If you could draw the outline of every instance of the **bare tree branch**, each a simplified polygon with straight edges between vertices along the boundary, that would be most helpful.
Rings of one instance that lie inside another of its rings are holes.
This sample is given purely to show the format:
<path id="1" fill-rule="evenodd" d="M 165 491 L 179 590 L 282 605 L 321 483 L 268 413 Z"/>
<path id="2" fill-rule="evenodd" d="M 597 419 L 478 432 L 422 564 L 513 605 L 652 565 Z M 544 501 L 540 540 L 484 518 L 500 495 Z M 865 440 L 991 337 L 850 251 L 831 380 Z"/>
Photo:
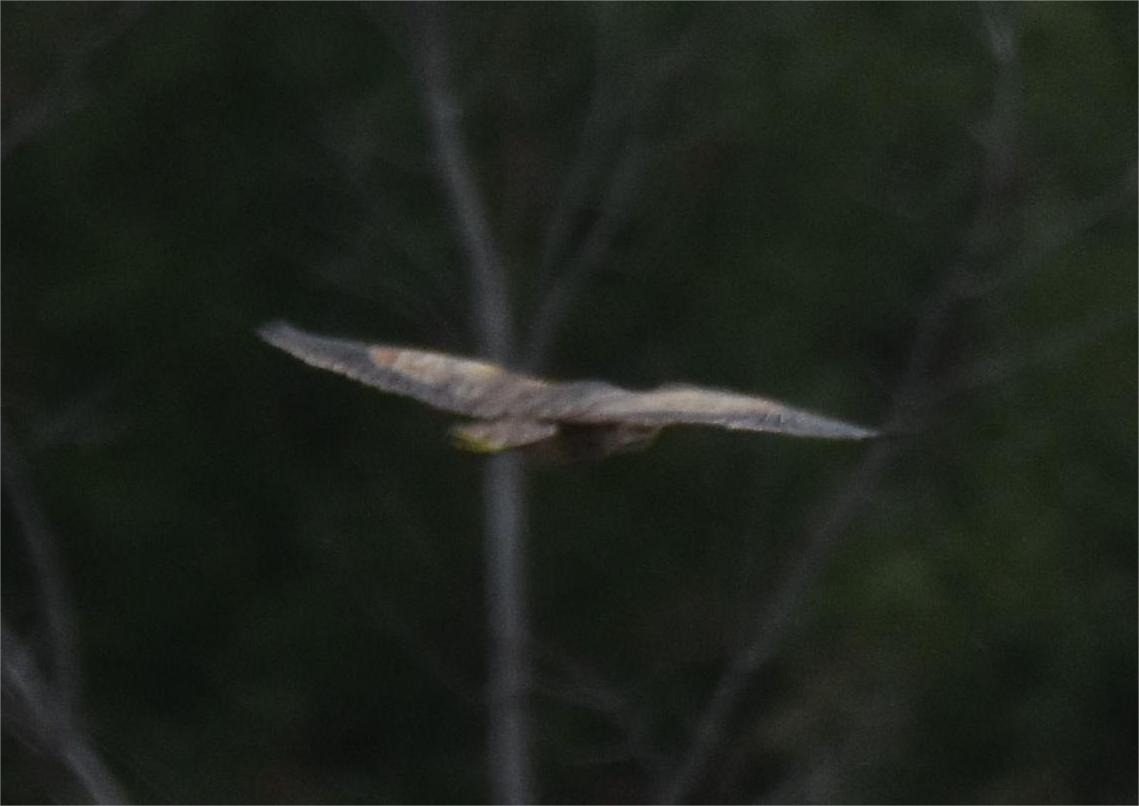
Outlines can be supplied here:
<path id="1" fill-rule="evenodd" d="M 462 107 L 450 85 L 448 48 L 445 35 L 442 5 L 434 3 L 421 3 L 411 8 L 418 38 L 415 49 L 415 59 L 439 175 L 445 190 L 468 260 L 468 273 L 472 286 L 476 332 L 482 354 L 498 362 L 510 362 L 513 343 L 513 320 L 504 268 L 493 238 L 488 215 L 479 190 L 461 129 Z"/>
<path id="2" fill-rule="evenodd" d="M 488 613 L 493 640 L 489 672 L 489 733 L 491 749 L 492 799 L 495 803 L 534 803 L 535 784 L 531 767 L 529 691 L 531 678 L 528 639 L 528 600 L 526 587 L 525 532 L 527 496 L 523 466 L 517 455 L 509 453 L 491 457 L 483 474 L 487 547 L 485 560 Z"/>
<path id="3" fill-rule="evenodd" d="M 548 278 L 549 287 L 530 322 L 524 342 L 523 367 L 535 371 L 542 367 L 577 299 L 610 252 L 617 233 L 626 224 L 650 162 L 649 148 L 640 136 L 623 130 L 634 127 L 642 111 L 701 51 L 702 33 L 690 28 L 680 42 L 621 77 L 612 76 L 604 48 L 606 12 L 598 13 L 598 56 L 594 85 L 575 156 L 562 184 L 543 239 L 538 270 L 541 278 Z M 600 208 L 601 215 L 577 251 L 567 255 L 574 213 L 587 199 L 595 176 L 608 168 L 607 182 Z M 560 272 L 555 272 L 555 264 L 564 256 L 569 262 Z M 609 166 L 606 151 L 612 152 L 615 164 Z"/>
<path id="4" fill-rule="evenodd" d="M 525 584 L 525 531 L 527 499 L 522 461 L 511 452 L 488 458 L 484 473 L 484 517 L 486 540 L 486 585 L 489 627 L 492 639 L 489 673 L 488 733 L 493 802 L 526 803 L 535 800 L 531 758 L 528 693 L 530 674 L 528 647 L 528 608 Z M 514 331 L 504 267 L 493 239 L 489 219 L 478 188 L 461 129 L 462 110 L 450 86 L 449 58 L 440 4 L 426 3 L 413 6 L 411 12 L 417 36 L 414 53 L 438 170 L 467 254 L 477 335 L 483 355 L 501 362 L 510 362 L 514 351 Z"/>
<path id="5" fill-rule="evenodd" d="M 28 549 L 29 562 L 34 579 L 39 615 L 43 620 L 47 636 L 48 671 L 43 670 L 30 649 L 7 624 L 3 624 L 2 675 L 4 726 L 22 737 L 25 742 L 58 761 L 83 788 L 89 800 L 99 803 L 125 803 L 123 791 L 91 746 L 77 716 L 80 677 L 72 607 L 55 538 L 33 491 L 29 468 L 5 422 L 0 422 L 3 480 L 20 533 Z"/>
<path id="6" fill-rule="evenodd" d="M 803 548 L 797 555 L 765 610 L 753 626 L 750 636 L 729 663 L 700 714 L 688 746 L 657 794 L 657 802 L 677 803 L 685 800 L 702 779 L 712 758 L 731 726 L 731 717 L 755 674 L 774 656 L 780 642 L 799 611 L 811 585 L 823 568 L 832 551 L 860 507 L 870 496 L 901 446 L 896 442 L 880 442 L 870 449 L 849 480 L 830 497 L 821 510 L 825 514 L 809 529 Z"/>
<path id="7" fill-rule="evenodd" d="M 566 248 L 570 236 L 574 211 L 583 205 L 588 195 L 592 173 L 597 167 L 597 156 L 593 153 L 608 111 L 608 95 L 604 90 L 598 65 L 591 95 L 574 157 L 559 188 L 553 209 L 548 219 L 542 244 L 538 266 L 539 277 L 551 276 L 555 264 Z"/>
<path id="8" fill-rule="evenodd" d="M 689 63 L 699 52 L 691 35 L 659 56 L 635 68 L 627 75 L 615 75 L 610 61 L 624 61 L 628 54 L 607 43 L 611 26 L 606 24 L 614 12 L 603 5 L 590 8 L 595 21 L 597 44 L 593 85 L 574 155 L 562 181 L 545 229 L 538 264 L 538 275 L 544 279 L 553 275 L 557 262 L 568 255 L 575 211 L 586 205 L 596 178 L 608 170 L 610 175 L 621 172 L 620 164 L 623 160 L 622 144 L 630 138 L 622 134 L 661 89 L 678 74 L 681 67 Z M 618 168 L 610 168 L 611 159 L 618 163 Z"/>
<path id="9" fill-rule="evenodd" d="M 1060 365 L 1115 331 L 1135 321 L 1134 311 L 1129 310 L 1110 314 L 1097 313 L 1083 322 L 1061 330 L 1045 339 L 1016 350 L 1005 349 L 996 354 L 962 367 L 950 373 L 929 392 L 931 402 L 938 404 L 955 396 L 999 385 L 1036 367 Z"/>
<path id="10" fill-rule="evenodd" d="M 552 282 L 531 322 L 526 341 L 526 350 L 523 365 L 532 371 L 540 368 L 546 361 L 560 329 L 589 280 L 608 255 L 617 231 L 627 218 L 630 206 L 644 171 L 646 159 L 643 149 L 631 144 L 614 175 L 602 211 L 601 219 L 594 225 L 588 237 L 567 268 Z"/>
<path id="11" fill-rule="evenodd" d="M 1070 204 L 1057 214 L 1033 236 L 1027 246 L 1013 257 L 993 275 L 982 277 L 972 274 L 963 274 L 955 291 L 963 298 L 978 298 L 992 295 L 1013 285 L 1031 280 L 1060 252 L 1097 226 L 1125 210 L 1127 205 L 1134 203 L 1139 172 L 1139 164 L 1132 162 L 1124 171 L 1118 182 L 1093 198 Z"/>
<path id="12" fill-rule="evenodd" d="M 38 602 L 37 610 L 45 625 L 48 660 L 46 673 L 28 647 L 5 622 L 0 630 L 4 727 L 14 736 L 61 765 L 77 783 L 85 800 L 97 803 L 127 803 L 122 788 L 94 750 L 77 716 L 80 676 L 72 607 L 54 534 L 35 496 L 27 463 L 4 422 L 0 424 L 3 480 L 19 530 L 26 544 Z M 110 24 L 71 44 L 50 84 L 23 108 L 6 112 L 7 122 L 0 137 L 0 160 L 4 160 L 60 120 L 84 106 L 88 100 L 83 96 L 85 73 L 95 55 L 118 39 L 142 14 L 144 3 L 121 3 Z"/>
<path id="13" fill-rule="evenodd" d="M 2 684 L 5 727 L 17 738 L 60 764 L 74 779 L 81 788 L 85 799 L 98 804 L 126 803 L 126 798 L 120 786 L 94 750 L 80 727 L 68 702 L 43 676 L 30 649 L 4 623 L 0 643 L 0 657 L 2 661 Z"/>
<path id="14" fill-rule="evenodd" d="M 27 463 L 15 442 L 6 421 L 0 422 L 0 443 L 3 479 L 20 533 L 28 549 L 29 562 L 34 578 L 39 614 L 43 620 L 48 638 L 49 674 L 54 694 L 61 699 L 61 707 L 68 708 L 73 706 L 78 695 L 79 670 L 71 602 L 55 538 L 34 493 Z"/>

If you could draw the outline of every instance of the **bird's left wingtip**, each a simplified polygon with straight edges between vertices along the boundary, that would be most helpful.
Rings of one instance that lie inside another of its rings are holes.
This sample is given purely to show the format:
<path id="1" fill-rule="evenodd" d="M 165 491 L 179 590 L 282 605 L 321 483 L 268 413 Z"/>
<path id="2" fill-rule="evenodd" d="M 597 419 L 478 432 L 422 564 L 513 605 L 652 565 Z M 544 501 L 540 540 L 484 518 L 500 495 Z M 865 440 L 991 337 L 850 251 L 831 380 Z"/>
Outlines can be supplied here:
<path id="1" fill-rule="evenodd" d="M 259 327 L 256 330 L 257 335 L 265 341 L 271 342 L 282 334 L 293 330 L 292 326 L 283 320 L 278 319 L 265 322 Z"/>

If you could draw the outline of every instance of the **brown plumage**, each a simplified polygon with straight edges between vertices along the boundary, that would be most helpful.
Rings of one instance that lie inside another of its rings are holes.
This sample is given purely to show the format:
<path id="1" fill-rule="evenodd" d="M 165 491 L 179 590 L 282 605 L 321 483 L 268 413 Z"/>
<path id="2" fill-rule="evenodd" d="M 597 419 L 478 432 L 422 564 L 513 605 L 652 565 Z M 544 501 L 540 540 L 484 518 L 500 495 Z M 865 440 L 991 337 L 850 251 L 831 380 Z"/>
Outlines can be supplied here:
<path id="1" fill-rule="evenodd" d="M 364 343 L 309 334 L 282 322 L 268 324 L 258 332 L 264 340 L 312 366 L 336 372 L 387 392 L 407 396 L 441 410 L 470 417 L 475 421 L 452 428 L 457 445 L 470 451 L 491 452 L 526 447 L 571 459 L 605 454 L 647 445 L 662 428 L 678 425 L 713 426 L 733 430 L 766 432 L 803 437 L 861 440 L 878 436 L 876 431 L 799 410 L 765 398 L 686 385 L 670 385 L 647 391 L 631 391 L 598 381 L 553 382 L 518 373 L 487 362 L 416 349 Z"/>

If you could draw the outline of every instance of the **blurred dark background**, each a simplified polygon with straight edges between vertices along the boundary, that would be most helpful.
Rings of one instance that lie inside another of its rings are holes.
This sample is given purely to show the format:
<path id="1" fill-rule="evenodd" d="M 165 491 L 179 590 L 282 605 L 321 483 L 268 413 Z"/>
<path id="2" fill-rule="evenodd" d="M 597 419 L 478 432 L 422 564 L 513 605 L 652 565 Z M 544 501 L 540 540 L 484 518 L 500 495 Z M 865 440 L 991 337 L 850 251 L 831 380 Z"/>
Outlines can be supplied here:
<path id="1" fill-rule="evenodd" d="M 444 13 L 463 128 L 508 271 L 523 346 L 548 338 L 543 372 L 642 386 L 680 380 L 759 392 L 857 422 L 907 421 L 916 433 L 865 459 L 872 448 L 696 430 L 668 433 L 650 452 L 530 472 L 530 576 L 535 640 L 534 751 L 541 799 L 551 802 L 651 801 L 686 754 L 711 692 L 753 639 L 756 614 L 775 612 L 772 655 L 750 672 L 707 764 L 683 795 L 697 801 L 1136 802 L 1136 4 L 1002 5 L 943 4 L 449 5 Z M 477 802 L 488 798 L 482 696 L 486 649 L 478 458 L 450 450 L 445 416 L 307 368 L 257 341 L 255 327 L 277 317 L 317 332 L 470 353 L 475 349 L 465 259 L 436 170 L 413 65 L 419 41 L 405 7 L 346 4 L 5 4 L 3 14 L 4 803 L 91 798 L 61 747 L 86 746 L 126 797 L 137 802 Z M 546 324 L 552 292 L 566 317 Z"/>

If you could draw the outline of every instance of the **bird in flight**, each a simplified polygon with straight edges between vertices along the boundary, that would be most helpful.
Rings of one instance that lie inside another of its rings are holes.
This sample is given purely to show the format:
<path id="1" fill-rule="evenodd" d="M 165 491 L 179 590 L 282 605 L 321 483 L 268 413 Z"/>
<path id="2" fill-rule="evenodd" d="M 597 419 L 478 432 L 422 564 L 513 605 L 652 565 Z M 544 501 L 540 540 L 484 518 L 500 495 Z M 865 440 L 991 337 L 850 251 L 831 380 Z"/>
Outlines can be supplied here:
<path id="1" fill-rule="evenodd" d="M 765 398 L 688 385 L 668 385 L 646 391 L 631 391 L 599 381 L 556 382 L 514 372 L 492 363 L 435 352 L 309 334 L 281 321 L 261 327 L 260 338 L 311 366 L 335 372 L 386 392 L 406 396 L 435 408 L 470 418 L 450 430 L 457 447 L 482 454 L 519 449 L 549 458 L 564 460 L 596 458 L 647 446 L 664 427 L 689 425 L 827 439 L 864 440 L 879 436 L 877 431 L 817 415 Z"/>

